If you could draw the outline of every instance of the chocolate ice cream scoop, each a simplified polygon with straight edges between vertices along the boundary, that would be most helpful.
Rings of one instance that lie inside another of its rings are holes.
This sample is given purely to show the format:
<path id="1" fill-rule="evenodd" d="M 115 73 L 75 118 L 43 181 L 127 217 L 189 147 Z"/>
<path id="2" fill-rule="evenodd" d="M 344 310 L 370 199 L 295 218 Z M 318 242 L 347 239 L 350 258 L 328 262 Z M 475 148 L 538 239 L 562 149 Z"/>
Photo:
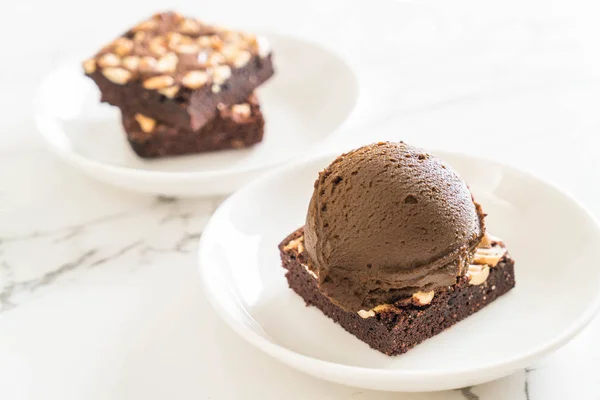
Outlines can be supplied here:
<path id="1" fill-rule="evenodd" d="M 368 310 L 378 305 L 395 303 L 419 291 L 427 291 L 456 283 L 457 276 L 464 274 L 473 252 L 485 233 L 484 216 L 479 205 L 475 203 L 465 182 L 448 165 L 421 150 L 403 143 L 384 142 L 362 147 L 339 157 L 320 173 L 315 185 L 306 220 L 304 242 L 312 269 L 317 273 L 320 290 L 335 303 L 349 311 Z"/>

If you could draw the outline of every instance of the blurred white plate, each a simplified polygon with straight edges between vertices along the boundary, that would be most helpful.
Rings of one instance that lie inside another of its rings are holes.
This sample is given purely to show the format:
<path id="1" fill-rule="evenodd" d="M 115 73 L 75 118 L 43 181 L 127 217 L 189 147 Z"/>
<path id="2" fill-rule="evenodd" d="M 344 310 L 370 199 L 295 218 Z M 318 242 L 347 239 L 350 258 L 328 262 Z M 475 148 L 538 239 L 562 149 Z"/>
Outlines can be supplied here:
<path id="1" fill-rule="evenodd" d="M 267 34 L 275 52 L 276 75 L 258 91 L 266 124 L 264 141 L 249 149 L 224 151 L 160 159 L 146 160 L 137 157 L 126 141 L 118 109 L 99 102 L 100 94 L 94 83 L 83 75 L 79 60 L 66 65 L 50 74 L 40 87 L 35 104 L 35 115 L 39 130 L 55 152 L 71 164 L 94 177 L 110 184 L 133 190 L 175 196 L 224 194 L 232 191 L 269 167 L 288 161 L 293 157 L 305 155 L 339 127 L 350 114 L 356 102 L 358 94 L 358 82 L 352 70 L 338 55 L 316 44 L 289 37 Z"/>
<path id="2" fill-rule="evenodd" d="M 314 307 L 306 307 L 303 300 L 287 286 L 277 247 L 279 242 L 303 224 L 316 175 L 334 158 L 328 157 L 288 166 L 265 176 L 245 187 L 224 202 L 214 215 L 204 231 L 199 247 L 199 265 L 205 293 L 219 314 L 236 331 L 251 343 L 283 362 L 307 373 L 326 380 L 372 389 L 402 391 L 434 391 L 469 386 L 510 374 L 568 341 L 588 323 L 598 307 L 600 290 L 600 231 L 597 223 L 583 207 L 559 189 L 529 174 L 504 165 L 478 158 L 445 152 L 436 152 L 462 175 L 488 214 L 487 222 L 490 232 L 504 239 L 516 261 L 516 288 L 479 312 L 400 356 L 388 357 L 372 349 L 344 330 Z"/>

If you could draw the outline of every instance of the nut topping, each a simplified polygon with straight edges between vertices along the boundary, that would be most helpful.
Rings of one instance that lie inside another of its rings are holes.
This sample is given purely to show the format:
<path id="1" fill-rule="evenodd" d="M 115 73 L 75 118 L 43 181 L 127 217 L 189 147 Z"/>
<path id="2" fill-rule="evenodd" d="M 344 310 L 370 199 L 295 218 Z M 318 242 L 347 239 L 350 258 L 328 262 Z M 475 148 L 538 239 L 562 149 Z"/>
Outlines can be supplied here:
<path id="1" fill-rule="evenodd" d="M 157 37 L 152 38 L 149 42 L 148 47 L 151 53 L 152 52 L 155 56 L 160 56 L 164 55 L 167 51 L 166 42 L 164 37 L 157 36 Z"/>
<path id="2" fill-rule="evenodd" d="M 208 81 L 209 77 L 207 73 L 203 71 L 189 71 L 182 79 L 182 84 L 187 87 L 191 89 L 197 89 L 205 85 Z"/>
<path id="3" fill-rule="evenodd" d="M 134 117 L 135 119 L 138 123 L 143 132 L 148 133 L 152 132 L 154 129 L 156 124 L 156 120 L 139 113 L 136 113 Z"/>
<path id="4" fill-rule="evenodd" d="M 269 55 L 271 51 L 271 47 L 269 41 L 265 38 L 261 36 L 257 36 L 256 39 L 257 50 L 258 54 L 261 58 L 265 58 Z"/>
<path id="5" fill-rule="evenodd" d="M 201 36 L 197 38 L 197 43 L 200 47 L 205 48 L 211 47 L 211 36 Z"/>
<path id="6" fill-rule="evenodd" d="M 156 28 L 158 24 L 154 17 L 151 19 L 147 20 L 140 23 L 131 30 L 134 32 L 143 31 L 147 31 L 152 30 Z"/>
<path id="7" fill-rule="evenodd" d="M 198 34 L 200 31 L 201 27 L 198 21 L 191 19 L 184 19 L 179 25 L 179 30 L 184 33 L 189 34 Z"/>
<path id="8" fill-rule="evenodd" d="M 206 63 L 209 66 L 217 66 L 222 64 L 225 62 L 225 58 L 221 53 L 213 52 L 208 57 Z"/>
<path id="9" fill-rule="evenodd" d="M 412 295 L 412 303 L 418 306 L 422 306 L 430 304 L 434 297 L 434 291 L 425 292 L 421 291 L 417 292 Z"/>
<path id="10" fill-rule="evenodd" d="M 132 51 L 133 47 L 133 43 L 130 39 L 123 37 L 118 37 L 113 43 L 113 49 L 115 53 L 122 57 L 127 55 Z"/>
<path id="11" fill-rule="evenodd" d="M 140 32 L 136 32 L 133 37 L 133 41 L 136 43 L 140 43 L 143 42 L 146 36 L 146 33 L 142 31 L 138 31 Z"/>
<path id="12" fill-rule="evenodd" d="M 245 66 L 250 60 L 252 56 L 251 55 L 248 51 L 242 51 L 235 57 L 233 61 L 233 65 L 237 68 L 241 68 Z"/>
<path id="13" fill-rule="evenodd" d="M 102 73 L 107 79 L 116 84 L 123 85 L 127 83 L 130 79 L 132 75 L 131 72 L 123 68 L 117 67 L 109 67 L 102 69 Z"/>
<path id="14" fill-rule="evenodd" d="M 176 54 L 172 53 L 168 53 L 161 57 L 157 62 L 156 66 L 156 70 L 160 72 L 175 72 L 178 62 L 178 58 Z"/>
<path id="15" fill-rule="evenodd" d="M 304 250 L 303 244 L 304 236 L 297 237 L 299 238 L 294 239 L 289 242 L 284 246 L 283 250 L 286 251 L 293 249 L 297 249 L 297 251 L 301 254 Z"/>
<path id="16" fill-rule="evenodd" d="M 169 98 L 174 98 L 178 92 L 179 90 L 179 86 L 175 85 L 164 89 L 159 89 L 158 92 L 163 95 Z"/>
<path id="17" fill-rule="evenodd" d="M 213 35 L 209 37 L 210 43 L 210 45 L 213 49 L 218 50 L 222 49 L 223 45 L 223 41 L 220 37 L 216 35 Z"/>
<path id="18" fill-rule="evenodd" d="M 181 54 L 193 54 L 198 52 L 199 50 L 198 46 L 194 43 L 189 43 L 191 44 L 181 44 L 175 47 L 175 51 Z"/>
<path id="19" fill-rule="evenodd" d="M 222 55 L 226 58 L 227 61 L 233 61 L 239 53 L 240 51 L 238 47 L 230 44 L 227 44 L 222 47 L 220 51 Z"/>
<path id="20" fill-rule="evenodd" d="M 168 42 L 168 47 L 173 50 L 175 50 L 177 46 L 178 46 L 183 43 L 187 44 L 191 42 L 183 38 L 185 37 L 181 34 L 176 32 L 170 32 L 166 34 L 166 39 Z M 190 38 L 186 36 L 185 38 Z"/>
<path id="21" fill-rule="evenodd" d="M 96 63 L 95 59 L 88 59 L 83 62 L 83 67 L 86 74 L 91 74 L 95 72 L 96 70 Z"/>
<path id="22" fill-rule="evenodd" d="M 495 267 L 503 257 L 506 253 L 506 249 L 498 245 L 490 248 L 477 248 L 472 262 L 478 265 L 482 265 L 486 264 L 491 267 Z"/>
<path id="23" fill-rule="evenodd" d="M 368 318 L 373 317 L 375 316 L 375 312 L 372 310 L 367 311 L 365 310 L 359 310 L 358 313 L 359 316 L 364 319 Z"/>
<path id="24" fill-rule="evenodd" d="M 143 87 L 147 89 L 163 89 L 173 85 L 174 81 L 173 77 L 165 75 L 161 75 L 146 79 L 143 83 Z"/>
<path id="25" fill-rule="evenodd" d="M 145 56 L 140 59 L 139 66 L 140 71 L 147 72 L 155 71 L 156 70 L 157 60 L 154 58 L 149 56 Z"/>
<path id="26" fill-rule="evenodd" d="M 243 104 L 239 104 L 232 106 L 232 112 L 235 116 L 243 118 L 248 118 L 251 114 L 251 108 L 249 104 L 245 103 Z M 302 246 L 301 242 L 298 247 Z M 301 253 L 300 249 L 299 250 Z"/>
<path id="27" fill-rule="evenodd" d="M 479 285 L 485 282 L 489 275 L 490 269 L 487 265 L 475 265 L 471 264 L 473 265 L 469 265 L 468 271 L 466 275 L 469 279 L 469 284 L 474 285 Z"/>
<path id="28" fill-rule="evenodd" d="M 212 76 L 215 83 L 219 85 L 223 83 L 231 76 L 231 72 L 232 72 L 230 67 L 226 65 L 222 65 L 214 68 L 212 72 Z"/>
<path id="29" fill-rule="evenodd" d="M 122 59 L 122 65 L 131 71 L 136 71 L 138 68 L 140 64 L 140 58 L 137 56 L 128 56 Z"/>
<path id="30" fill-rule="evenodd" d="M 99 57 L 97 62 L 99 66 L 103 68 L 110 67 L 116 67 L 120 65 L 121 63 L 121 59 L 116 55 L 112 53 L 106 53 Z"/>

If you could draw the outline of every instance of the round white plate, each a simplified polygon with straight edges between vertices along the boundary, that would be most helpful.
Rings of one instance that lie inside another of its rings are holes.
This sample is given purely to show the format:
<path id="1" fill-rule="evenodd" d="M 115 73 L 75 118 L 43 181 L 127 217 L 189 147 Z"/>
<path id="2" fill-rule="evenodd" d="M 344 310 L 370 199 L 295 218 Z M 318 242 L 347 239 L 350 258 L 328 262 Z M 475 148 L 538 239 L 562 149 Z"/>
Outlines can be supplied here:
<path id="1" fill-rule="evenodd" d="M 306 307 L 303 300 L 288 287 L 277 249 L 278 243 L 303 224 L 316 174 L 335 157 L 327 157 L 289 166 L 269 174 L 243 188 L 223 203 L 207 226 L 200 241 L 199 258 L 201 276 L 205 292 L 220 316 L 246 340 L 283 362 L 318 378 L 371 389 L 402 391 L 434 391 L 469 386 L 502 377 L 522 368 L 568 341 L 589 322 L 599 305 L 600 281 L 600 231 L 597 223 L 583 207 L 559 189 L 527 173 L 491 161 L 452 153 L 436 152 L 461 174 L 486 212 L 489 231 L 504 239 L 516 262 L 516 288 L 479 312 L 400 356 L 389 357 L 371 349 L 313 307 Z"/>
<path id="2" fill-rule="evenodd" d="M 35 115 L 39 130 L 54 151 L 71 164 L 92 176 L 107 183 L 132 190 L 175 196 L 224 194 L 233 191 L 253 177 L 270 167 L 308 153 L 339 127 L 350 114 L 357 100 L 358 82 L 352 70 L 340 56 L 314 43 L 280 35 L 264 34 L 270 41 L 275 55 L 276 75 L 257 91 L 266 121 L 264 141 L 249 149 L 224 151 L 152 160 L 144 160 L 135 155 L 126 140 L 117 108 L 99 102 L 100 94 L 94 83 L 83 75 L 79 60 L 66 65 L 50 74 L 42 84 L 36 98 Z M 323 78 L 323 71 L 328 71 L 326 83 Z"/>

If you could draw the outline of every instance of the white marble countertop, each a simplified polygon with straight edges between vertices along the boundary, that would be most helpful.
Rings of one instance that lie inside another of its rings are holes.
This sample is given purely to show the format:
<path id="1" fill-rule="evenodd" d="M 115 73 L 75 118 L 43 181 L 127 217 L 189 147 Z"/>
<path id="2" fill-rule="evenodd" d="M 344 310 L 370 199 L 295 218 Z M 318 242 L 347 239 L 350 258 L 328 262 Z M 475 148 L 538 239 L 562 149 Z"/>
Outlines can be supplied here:
<path id="1" fill-rule="evenodd" d="M 4 53 L 0 65 L 0 111 L 0 321 L 0 399 L 266 399 L 465 399 L 469 400 L 518 399 L 600 399 L 600 318 L 565 347 L 531 367 L 499 381 L 457 391 L 428 394 L 406 394 L 371 392 L 317 380 L 277 363 L 242 340 L 220 320 L 199 291 L 194 253 L 204 225 L 222 199 L 177 199 L 146 196 L 111 188 L 80 174 L 50 154 L 36 134 L 30 111 L 31 98 L 44 74 L 68 56 L 160 6 L 158 1 L 145 1 L 143 10 L 121 1 L 85 2 L 61 1 L 6 4 L 8 17 L 0 27 Z M 343 133 L 328 149 L 344 149 L 376 140 L 401 139 L 423 146 L 479 153 L 526 168 L 565 187 L 600 217 L 600 112 L 600 29 L 595 20 L 599 6 L 587 1 L 509 1 L 492 3 L 466 0 L 447 2 L 431 0 L 422 21 L 416 24 L 417 33 L 427 35 L 431 23 L 444 44 L 389 57 L 391 49 L 380 49 L 372 54 L 386 54 L 385 63 L 372 56 L 362 64 L 362 78 L 371 83 L 386 79 L 364 95 L 363 108 L 369 115 L 354 129 Z M 410 4 L 424 8 L 425 1 Z M 181 0 L 169 6 L 187 5 Z"/>

